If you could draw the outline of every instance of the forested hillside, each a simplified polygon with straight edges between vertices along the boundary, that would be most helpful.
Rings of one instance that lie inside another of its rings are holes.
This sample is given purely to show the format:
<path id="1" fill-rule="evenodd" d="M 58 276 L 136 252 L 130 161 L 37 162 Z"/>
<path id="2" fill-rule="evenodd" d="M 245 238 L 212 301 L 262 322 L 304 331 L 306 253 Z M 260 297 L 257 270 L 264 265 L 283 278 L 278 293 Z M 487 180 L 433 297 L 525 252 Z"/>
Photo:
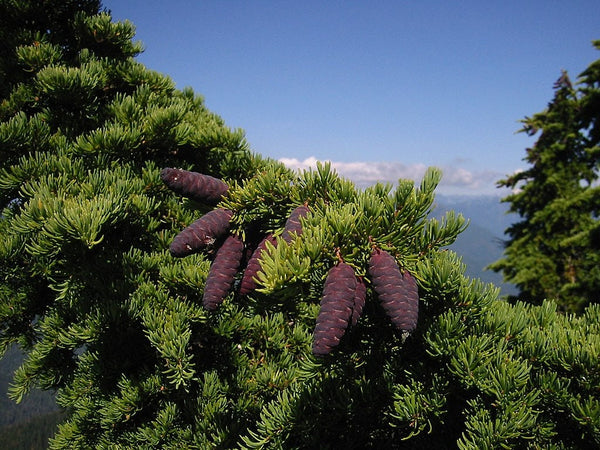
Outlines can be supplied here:
<path id="1" fill-rule="evenodd" d="M 14 373 L 23 361 L 23 355 L 16 347 L 12 347 L 0 361 L 0 427 L 21 423 L 35 416 L 55 411 L 58 409 L 55 403 L 54 398 L 51 392 L 34 391 L 19 405 L 8 398 L 8 385 L 13 380 Z"/>
<path id="2" fill-rule="evenodd" d="M 14 373 L 23 361 L 23 354 L 15 347 L 11 347 L 0 361 L 0 449 L 39 449 L 47 447 L 48 440 L 54 433 L 59 422 L 64 416 L 57 406 L 52 392 L 34 390 L 21 404 L 17 404 L 8 397 L 8 386 L 12 381 Z"/>
<path id="3" fill-rule="evenodd" d="M 38 450 L 47 448 L 49 439 L 53 436 L 57 429 L 59 423 L 64 420 L 65 416 L 63 412 L 57 411 L 34 415 L 27 420 L 17 424 L 9 425 L 0 428 L 0 447 L 4 450 Z"/>

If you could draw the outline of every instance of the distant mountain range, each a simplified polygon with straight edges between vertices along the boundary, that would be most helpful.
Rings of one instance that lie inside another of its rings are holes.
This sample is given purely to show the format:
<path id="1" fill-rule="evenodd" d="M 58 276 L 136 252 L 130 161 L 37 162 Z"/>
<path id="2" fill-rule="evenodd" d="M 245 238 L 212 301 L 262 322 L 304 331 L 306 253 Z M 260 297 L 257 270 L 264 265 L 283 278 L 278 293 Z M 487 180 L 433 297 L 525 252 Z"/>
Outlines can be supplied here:
<path id="1" fill-rule="evenodd" d="M 472 278 L 479 278 L 484 281 L 493 283 L 501 288 L 501 295 L 516 295 L 518 291 L 515 286 L 503 282 L 502 274 L 484 269 L 491 263 L 501 258 L 503 253 L 503 242 L 505 238 L 505 230 L 520 217 L 514 214 L 508 214 L 509 205 L 500 201 L 500 197 L 494 196 L 442 196 L 438 195 L 435 202 L 436 206 L 433 212 L 433 217 L 442 217 L 446 211 L 453 210 L 457 213 L 461 213 L 469 222 L 468 228 L 461 234 L 450 248 L 462 257 L 463 261 L 466 265 L 466 274 Z"/>

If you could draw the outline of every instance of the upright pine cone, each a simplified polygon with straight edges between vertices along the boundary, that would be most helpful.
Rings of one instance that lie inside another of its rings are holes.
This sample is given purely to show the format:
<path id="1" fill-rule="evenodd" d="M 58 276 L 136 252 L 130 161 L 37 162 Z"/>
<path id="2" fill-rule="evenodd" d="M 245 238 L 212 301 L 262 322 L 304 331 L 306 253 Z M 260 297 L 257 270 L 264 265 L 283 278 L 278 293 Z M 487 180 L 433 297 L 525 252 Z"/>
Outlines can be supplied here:
<path id="1" fill-rule="evenodd" d="M 240 290 L 240 295 L 246 295 L 256 289 L 256 283 L 253 279 L 261 269 L 259 260 L 263 252 L 266 248 L 266 242 L 276 245 L 277 241 L 273 234 L 270 234 L 263 239 L 253 253 L 248 263 L 241 281 Z M 290 214 L 284 226 L 282 237 L 288 244 L 292 238 L 291 232 L 299 236 L 302 232 L 300 218 L 305 216 L 309 210 L 307 206 L 303 205 L 294 209 Z"/>
<path id="2" fill-rule="evenodd" d="M 418 288 L 415 280 L 409 272 L 402 272 L 393 256 L 381 249 L 374 249 L 368 264 L 368 273 L 370 277 L 375 291 L 386 313 L 397 328 L 404 331 L 413 331 L 417 324 L 419 303 Z"/>
<path id="3" fill-rule="evenodd" d="M 211 244 L 217 239 L 225 234 L 229 228 L 232 215 L 232 211 L 220 208 L 217 208 L 207 213 L 183 230 L 175 237 L 170 246 L 170 251 L 173 256 L 178 257 L 183 257 L 200 250 Z"/>
<path id="4" fill-rule="evenodd" d="M 240 285 L 240 289 L 239 293 L 245 296 L 256 289 L 256 283 L 254 278 L 261 268 L 259 259 L 266 247 L 266 243 L 269 242 L 274 245 L 276 244 L 276 239 L 272 234 L 270 234 L 262 240 L 252 254 L 245 269 Z"/>
<path id="5" fill-rule="evenodd" d="M 354 294 L 353 304 L 353 308 L 351 321 L 351 325 L 354 326 L 356 325 L 358 320 L 362 313 L 366 300 L 366 285 L 362 277 L 357 277 L 356 282 L 356 286 Z"/>
<path id="6" fill-rule="evenodd" d="M 179 194 L 210 205 L 216 205 L 222 198 L 228 190 L 228 185 L 221 180 L 208 175 L 198 173 L 174 168 L 164 168 L 161 172 L 161 178 L 168 188 Z"/>
<path id="7" fill-rule="evenodd" d="M 313 338 L 313 354 L 320 356 L 327 355 L 338 345 L 346 330 L 352 315 L 357 280 L 353 268 L 344 262 L 340 263 L 330 269 L 324 284 L 320 310 L 316 322 Z"/>
<path id="8" fill-rule="evenodd" d="M 208 310 L 215 310 L 223 301 L 231 289 L 241 262 L 244 248 L 244 244 L 241 238 L 237 235 L 231 235 L 226 238 L 224 242 L 217 252 L 209 270 L 204 289 L 203 302 L 204 307 Z"/>
<path id="9" fill-rule="evenodd" d="M 302 228 L 300 220 L 303 217 L 308 213 L 309 209 L 307 205 L 301 205 L 293 210 L 290 214 L 284 226 L 284 230 L 282 234 L 282 238 L 288 243 L 291 241 L 292 237 L 291 233 L 294 233 L 299 236 L 302 232 Z"/>

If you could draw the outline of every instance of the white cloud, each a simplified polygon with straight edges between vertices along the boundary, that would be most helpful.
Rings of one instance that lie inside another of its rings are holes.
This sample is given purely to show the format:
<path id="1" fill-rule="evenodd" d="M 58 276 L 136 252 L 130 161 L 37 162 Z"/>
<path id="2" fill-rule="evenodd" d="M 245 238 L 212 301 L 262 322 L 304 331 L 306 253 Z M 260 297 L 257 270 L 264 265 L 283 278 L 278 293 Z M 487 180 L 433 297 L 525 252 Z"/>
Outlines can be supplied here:
<path id="1" fill-rule="evenodd" d="M 363 188 L 378 182 L 396 183 L 400 179 L 409 179 L 419 183 L 428 167 L 424 164 L 406 164 L 391 161 L 373 162 L 358 161 L 354 162 L 342 162 L 330 161 L 333 168 L 342 176 L 351 180 L 359 187 Z M 503 178 L 504 174 L 489 170 L 473 171 L 461 167 L 449 166 L 441 166 L 443 176 L 438 191 L 442 193 L 453 194 L 497 194 L 498 190 L 495 185 L 497 180 Z M 280 161 L 288 167 L 298 170 L 303 170 L 316 167 L 317 159 L 312 156 L 303 160 L 292 158 L 281 158 Z"/>

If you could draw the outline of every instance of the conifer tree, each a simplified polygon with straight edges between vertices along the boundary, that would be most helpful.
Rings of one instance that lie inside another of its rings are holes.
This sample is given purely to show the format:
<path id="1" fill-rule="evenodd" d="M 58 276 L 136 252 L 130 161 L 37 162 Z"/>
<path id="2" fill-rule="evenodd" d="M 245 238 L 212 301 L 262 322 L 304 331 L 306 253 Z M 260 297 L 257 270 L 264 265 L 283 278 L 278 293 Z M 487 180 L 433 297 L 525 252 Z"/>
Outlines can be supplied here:
<path id="1" fill-rule="evenodd" d="M 553 302 L 537 306 L 499 302 L 497 288 L 466 278 L 459 257 L 445 249 L 465 227 L 464 219 L 450 211 L 442 220 L 430 219 L 440 172 L 430 168 L 418 186 L 407 180 L 360 190 L 325 164 L 299 174 L 250 152 L 241 131 L 231 130 L 190 90 L 177 91 L 171 80 L 136 63 L 132 24 L 113 22 L 108 12 L 86 10 L 76 1 L 36 3 L 36 14 L 45 17 L 53 7 L 65 9 L 60 24 L 45 23 L 6 52 L 4 66 L 16 71 L 0 106 L 0 202 L 0 351 L 16 342 L 28 355 L 16 374 L 10 395 L 18 401 L 34 386 L 55 390 L 68 416 L 50 443 L 51 448 L 411 448 L 580 447 L 600 444 L 599 358 L 600 350 L 600 308 L 594 305 L 577 318 L 559 314 Z M 29 25 L 32 12 L 21 3 L 2 1 L 3 8 Z M 345 294 L 329 285 L 342 273 Z M 228 189 L 211 179 L 207 198 L 204 174 L 223 181 Z M 53 41 L 55 26 L 66 35 L 64 43 Z M 246 269 L 255 271 L 239 293 Z M 207 290 L 220 294 L 202 305 Z M 324 336 L 326 345 L 313 347 L 315 338 Z M 383 280 L 393 280 L 393 291 Z"/>
<path id="2" fill-rule="evenodd" d="M 600 144 L 598 128 L 600 105 L 598 101 L 599 61 L 595 61 L 581 77 L 579 87 L 573 85 L 565 71 L 555 84 L 555 94 L 547 109 L 523 120 L 524 126 L 522 130 L 530 136 L 539 135 L 535 145 L 527 150 L 526 162 L 530 165 L 528 169 L 514 174 L 499 182 L 499 186 L 512 188 L 514 192 L 503 199 L 510 204 L 510 211 L 519 214 L 521 219 L 507 230 L 508 238 L 504 258 L 491 265 L 491 269 L 503 272 L 505 280 L 518 286 L 521 291 L 519 298 L 536 303 L 553 298 L 567 311 L 580 311 L 590 302 L 600 302 L 600 226 L 598 218 L 600 192 L 596 182 L 598 177 Z M 600 48 L 600 40 L 595 45 Z"/>

